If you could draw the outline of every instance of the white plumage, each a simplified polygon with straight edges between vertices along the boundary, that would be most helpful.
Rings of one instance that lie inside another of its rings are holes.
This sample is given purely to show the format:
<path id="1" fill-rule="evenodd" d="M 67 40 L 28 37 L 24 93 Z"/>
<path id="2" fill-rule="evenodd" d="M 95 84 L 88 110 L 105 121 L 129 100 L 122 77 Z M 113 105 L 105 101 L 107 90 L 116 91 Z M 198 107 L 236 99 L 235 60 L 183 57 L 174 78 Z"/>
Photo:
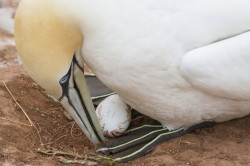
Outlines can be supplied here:
<path id="1" fill-rule="evenodd" d="M 92 1 L 82 7 L 81 24 L 85 39 L 82 51 L 84 60 L 104 83 L 118 94 L 131 106 L 141 112 L 157 120 L 170 129 L 174 129 L 182 126 L 187 127 L 207 119 L 211 119 L 219 122 L 244 116 L 250 113 L 250 37 L 249 33 L 250 27 L 250 14 L 249 10 L 250 0 L 234 0 L 220 1 L 212 0 L 200 1 L 196 0 L 188 1 L 181 0 L 177 1 L 166 0 L 126 1 L 116 1 L 111 0 L 102 2 Z"/>

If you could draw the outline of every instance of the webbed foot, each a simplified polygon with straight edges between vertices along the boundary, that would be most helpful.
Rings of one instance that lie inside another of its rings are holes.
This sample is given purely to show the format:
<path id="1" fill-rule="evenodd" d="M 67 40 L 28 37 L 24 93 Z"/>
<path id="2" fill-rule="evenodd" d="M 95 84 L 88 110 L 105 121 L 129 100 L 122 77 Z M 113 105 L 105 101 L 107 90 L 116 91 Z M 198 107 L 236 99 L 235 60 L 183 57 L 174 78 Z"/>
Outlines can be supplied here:
<path id="1" fill-rule="evenodd" d="M 181 128 L 174 130 L 170 131 L 166 128 L 162 128 L 164 127 L 160 125 L 145 125 L 129 130 L 119 137 L 110 139 L 107 143 L 107 147 L 102 148 L 98 149 L 98 152 L 101 152 L 107 155 L 112 155 L 115 159 L 116 161 L 121 162 L 126 162 L 140 157 L 146 154 L 152 150 L 158 145 L 161 143 L 176 137 L 178 137 L 185 134 L 197 129 L 202 128 L 214 126 L 215 122 L 208 120 L 190 127 L 190 128 L 187 129 Z"/>

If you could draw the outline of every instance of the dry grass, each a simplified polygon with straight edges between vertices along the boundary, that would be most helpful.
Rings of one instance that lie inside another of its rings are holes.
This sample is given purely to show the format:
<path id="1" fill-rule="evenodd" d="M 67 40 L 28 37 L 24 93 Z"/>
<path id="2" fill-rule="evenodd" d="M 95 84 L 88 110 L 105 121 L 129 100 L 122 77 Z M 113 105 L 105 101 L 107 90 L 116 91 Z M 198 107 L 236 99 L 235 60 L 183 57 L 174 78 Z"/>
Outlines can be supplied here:
<path id="1" fill-rule="evenodd" d="M 44 145 L 41 138 L 40 132 L 39 130 L 30 118 L 26 112 L 16 99 L 11 91 L 8 87 L 6 83 L 3 80 L 2 82 L 3 84 L 6 89 L 14 101 L 16 105 L 20 108 L 22 112 L 25 116 L 29 122 L 31 124 L 26 124 L 19 122 L 17 122 L 8 118 L 2 118 L 0 119 L 6 120 L 17 123 L 22 124 L 26 126 L 33 127 L 35 128 L 39 137 L 40 143 L 40 144 L 43 148 Z"/>
<path id="2" fill-rule="evenodd" d="M 112 165 L 115 163 L 114 159 L 110 157 L 97 155 L 93 155 L 79 154 L 75 152 L 66 152 L 55 149 L 36 149 L 36 151 L 42 154 L 51 156 L 55 156 L 61 162 L 65 164 L 71 164 L 75 163 L 85 165 L 98 165 L 98 163 L 108 165 Z"/>

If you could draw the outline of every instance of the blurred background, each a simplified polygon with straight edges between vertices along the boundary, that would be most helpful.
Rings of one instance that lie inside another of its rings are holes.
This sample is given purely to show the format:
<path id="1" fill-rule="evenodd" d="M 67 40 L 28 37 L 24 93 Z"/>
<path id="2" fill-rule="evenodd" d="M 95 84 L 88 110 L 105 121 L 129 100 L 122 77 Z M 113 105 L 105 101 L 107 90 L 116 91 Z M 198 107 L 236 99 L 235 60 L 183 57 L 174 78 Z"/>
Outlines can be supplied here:
<path id="1" fill-rule="evenodd" d="M 15 65 L 16 64 L 21 63 L 18 57 L 17 58 L 17 53 L 15 48 L 14 39 L 14 17 L 16 9 L 20 1 L 21 0 L 0 0 L 0 68 L 6 67 L 11 65 Z"/>

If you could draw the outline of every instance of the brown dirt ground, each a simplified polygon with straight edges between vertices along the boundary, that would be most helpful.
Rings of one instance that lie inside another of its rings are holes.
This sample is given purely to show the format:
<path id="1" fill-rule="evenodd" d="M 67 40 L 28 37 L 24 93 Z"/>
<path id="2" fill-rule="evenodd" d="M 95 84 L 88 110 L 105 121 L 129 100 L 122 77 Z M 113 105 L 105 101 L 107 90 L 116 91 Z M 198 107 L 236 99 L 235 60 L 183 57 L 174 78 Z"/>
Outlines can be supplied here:
<path id="1" fill-rule="evenodd" d="M 82 155 L 95 155 L 96 147 L 91 144 L 74 122 L 65 117 L 64 110 L 60 104 L 54 101 L 48 96 L 44 90 L 37 86 L 24 70 L 20 62 L 16 56 L 16 51 L 14 45 L 6 45 L 6 48 L 0 50 L 0 165 L 7 166 L 21 165 L 30 166 L 37 166 L 41 165 L 48 166 L 62 166 L 66 164 L 60 162 L 58 156 L 40 154 L 35 150 L 40 149 L 55 149 L 66 152 Z M 162 144 L 145 156 L 130 162 L 123 164 L 116 163 L 115 166 L 179 166 L 183 165 L 200 166 L 233 166 L 250 165 L 250 115 L 244 118 L 218 124 L 213 127 L 205 129 L 200 129 L 175 139 L 166 142 Z M 3 82 L 4 81 L 9 89 L 13 94 L 17 101 L 23 108 L 36 127 L 27 126 L 29 123 L 28 119 L 14 101 Z M 68 164 L 73 166 L 77 166 L 80 164 Z M 89 162 L 88 165 L 94 165 L 95 163 Z M 0 38 L 3 41 L 8 38 Z M 99 163 L 96 165 L 105 165 Z"/>

